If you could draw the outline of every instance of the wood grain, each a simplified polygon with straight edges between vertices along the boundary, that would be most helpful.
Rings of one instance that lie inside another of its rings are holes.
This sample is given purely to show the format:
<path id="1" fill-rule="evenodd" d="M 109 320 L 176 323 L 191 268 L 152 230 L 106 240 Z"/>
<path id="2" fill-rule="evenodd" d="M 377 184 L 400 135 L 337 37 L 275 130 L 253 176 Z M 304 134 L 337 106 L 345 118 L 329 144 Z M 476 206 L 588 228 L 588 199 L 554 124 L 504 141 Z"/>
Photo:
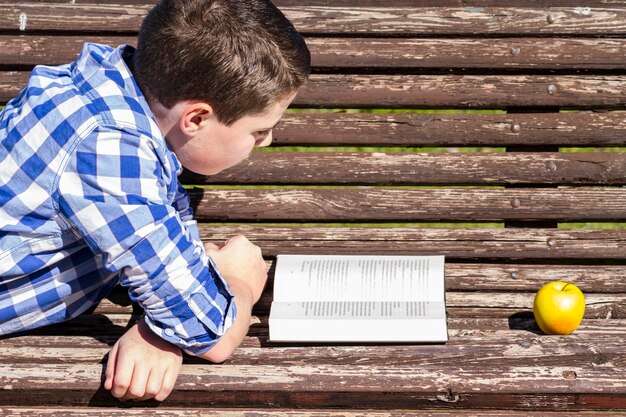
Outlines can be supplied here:
<path id="1" fill-rule="evenodd" d="M 364 7 L 472 7 L 513 7 L 520 6 L 519 0 L 402 0 L 395 0 L 391 3 L 387 0 L 274 0 L 273 3 L 280 8 L 288 6 L 293 7 L 319 6 L 332 7 L 351 7 L 355 8 Z M 552 0 L 548 3 L 543 0 L 528 0 L 523 3 L 523 7 L 572 7 L 581 6 L 580 0 Z M 599 6 L 615 8 L 626 7 L 626 0 L 586 0 L 583 5 L 595 7 Z M 45 0 L 45 3 L 86 4 L 120 4 L 120 0 Z M 135 5 L 153 5 L 157 0 L 125 0 L 122 4 Z M 41 0 L 23 0 L 19 4 L 41 3 Z M 16 2 L 9 0 L 0 0 L 0 3 L 14 4 Z"/>
<path id="2" fill-rule="evenodd" d="M 180 180 L 189 184 L 288 184 L 405 185 L 443 184 L 472 185 L 535 184 L 584 185 L 626 185 L 626 152 L 622 153 L 466 153 L 460 154 L 438 153 L 413 153 L 355 152 L 351 153 L 321 152 L 254 152 L 251 157 L 234 167 L 212 176 L 187 175 Z"/>
<path id="3" fill-rule="evenodd" d="M 558 106 L 576 108 L 622 108 L 626 103 L 626 77 L 617 75 L 572 76 L 560 75 L 549 76 L 529 75 L 507 76 L 494 75 L 490 76 L 438 75 L 328 75 L 314 74 L 300 91 L 293 104 L 299 107 L 365 107 L 388 108 L 454 108 L 499 109 L 517 106 L 531 107 L 536 106 Z"/>
<path id="4" fill-rule="evenodd" d="M 528 75 L 509 76 L 503 75 L 483 76 L 443 75 L 333 75 L 313 74 L 292 103 L 293 107 L 344 107 L 361 108 L 366 107 L 389 108 L 453 108 L 498 109 L 516 106 L 561 106 L 575 108 L 623 108 L 626 104 L 626 76 L 614 75 L 572 76 L 560 75 L 550 76 Z M 14 97 L 27 84 L 29 73 L 25 71 L 0 71 L 0 102 L 5 102 Z"/>
<path id="5" fill-rule="evenodd" d="M 529 38 L 497 38 L 493 39 L 471 38 L 442 38 L 438 39 L 422 38 L 401 39 L 390 38 L 348 38 L 308 37 L 306 41 L 311 53 L 313 69 L 362 71 L 366 69 L 386 69 L 394 72 L 413 69 L 479 69 L 503 71 L 516 69 L 537 70 L 622 70 L 626 62 L 626 39 L 566 38 L 537 39 Z M 95 42 L 115 46 L 123 44 L 136 45 L 136 36 L 105 36 L 86 33 L 82 35 L 25 35 L 0 35 L 0 65 L 7 66 L 27 65 L 32 66 L 40 64 L 59 65 L 75 60 L 84 42 Z"/>
<path id="6" fill-rule="evenodd" d="M 387 146 L 458 146 L 479 145 L 490 146 L 523 145 L 616 146 L 623 146 L 626 133 L 626 112 L 601 112 L 579 111 L 566 113 L 486 114 L 433 114 L 393 113 L 381 114 L 336 112 L 328 113 L 303 112 L 299 113 L 287 113 L 274 131 L 273 145 L 314 145 L 319 146 L 340 145 Z"/>
<path id="7" fill-rule="evenodd" d="M 604 294 L 613 294 L 626 293 L 626 282 L 623 278 L 626 273 L 626 265 L 577 265 L 536 263 L 461 263 L 448 259 L 445 266 L 444 277 L 446 291 L 456 291 L 465 292 L 472 291 L 512 293 L 533 292 L 548 281 L 566 281 L 574 283 L 585 292 Z M 126 289 L 117 285 L 108 297 L 113 303 L 124 305 L 130 305 Z M 268 283 L 265 292 L 270 295 L 273 290 L 273 283 L 276 264 L 276 258 L 265 260 L 268 273 Z M 519 235 L 514 233 L 512 240 Z M 205 228 L 210 231 L 210 226 Z"/>
<path id="8" fill-rule="evenodd" d="M 617 366 L 626 366 L 626 352 L 622 349 L 624 332 L 611 333 L 612 327 L 606 325 L 606 333 L 588 331 L 586 322 L 593 322 L 602 327 L 603 321 L 586 319 L 574 333 L 566 336 L 547 336 L 534 327 L 531 331 L 515 329 L 486 333 L 473 334 L 471 329 L 457 329 L 460 319 L 449 319 L 451 323 L 450 340 L 445 344 L 302 344 L 280 344 L 267 342 L 266 337 L 250 336 L 232 355 L 226 363 L 230 365 L 278 365 L 287 366 L 298 365 L 305 366 L 328 365 L 371 365 L 427 367 L 445 367 L 452 363 L 461 363 L 468 366 L 480 366 L 496 368 L 502 363 L 513 365 L 549 365 L 559 366 L 564 363 L 587 362 L 592 366 L 612 365 Z M 28 343 L 34 338 L 10 339 L 0 341 L 0 362 L 5 363 L 36 364 L 99 364 L 111 349 L 111 345 L 95 338 L 82 337 L 79 343 L 74 344 L 72 336 L 51 336 L 45 338 L 49 343 Z M 206 361 L 186 355 L 184 363 L 209 366 Z"/>
<path id="9" fill-rule="evenodd" d="M 281 9 L 299 31 L 305 34 L 321 34 L 354 35 L 371 34 L 393 36 L 404 35 L 468 35 L 485 34 L 508 35 L 623 35 L 626 31 L 626 10 L 619 7 L 452 7 L 422 7 L 418 11 L 413 7 L 358 7 L 354 6 L 282 6 Z M 39 31 L 72 31 L 137 32 L 143 17 L 153 5 L 130 2 L 126 4 L 100 4 L 26 3 L 0 3 L 0 30 L 10 30 L 28 33 Z M 20 22 L 20 15 L 26 16 L 26 24 Z"/>
<path id="10" fill-rule="evenodd" d="M 446 411 L 442 410 L 421 410 L 417 412 L 405 410 L 399 411 L 386 411 L 364 410 L 355 411 L 345 410 L 308 410 L 260 409 L 221 409 L 213 407 L 209 409 L 168 408 L 166 409 L 146 408 L 136 405 L 132 408 L 125 408 L 121 409 L 96 407 L 82 408 L 77 407 L 67 408 L 48 407 L 44 408 L 24 407 L 0 407 L 0 414 L 6 417 L 65 417 L 70 414 L 77 417 L 122 417 L 126 416 L 193 417 L 450 417 L 454 416 L 473 417 L 564 417 L 563 413 L 501 410 L 481 410 L 477 411 L 465 410 Z M 566 416 L 577 417 L 622 417 L 623 413 L 602 411 L 584 411 L 582 412 L 568 412 Z"/>
<path id="11" fill-rule="evenodd" d="M 270 404 L 276 407 L 349 407 L 355 403 L 368 408 L 386 409 L 391 406 L 411 409 L 431 406 L 449 408 L 482 408 L 488 404 L 513 407 L 519 410 L 567 410 L 602 409 L 610 405 L 613 410 L 626 408 L 623 380 L 624 367 L 608 363 L 592 368 L 586 361 L 574 360 L 562 366 L 501 364 L 497 372 L 481 366 L 454 364 L 446 366 L 426 366 L 418 368 L 408 365 L 317 365 L 313 366 L 291 365 L 237 365 L 223 364 L 218 366 L 184 365 L 175 390 L 165 403 L 169 406 L 205 406 L 253 407 Z M 29 405 L 32 401 L 30 391 L 37 390 L 39 399 L 53 405 L 113 405 L 115 400 L 100 388 L 103 365 L 67 364 L 52 364 L 32 366 L 27 364 L 0 365 L 0 403 L 4 405 Z"/>
<path id="12" fill-rule="evenodd" d="M 349 227 L 297 226 L 213 225 L 206 224 L 199 227 L 203 239 L 216 243 L 222 243 L 232 236 L 242 234 L 261 247 L 265 256 L 273 257 L 281 253 L 288 254 L 366 254 L 413 255 L 417 253 L 424 255 L 444 255 L 449 259 L 502 259 L 587 260 L 625 260 L 626 237 L 624 230 L 528 229 L 448 229 L 407 227 Z"/>
<path id="13" fill-rule="evenodd" d="M 464 292 L 446 291 L 446 311 L 449 317 L 494 317 L 505 318 L 517 314 L 527 314 L 532 311 L 535 293 L 542 285 L 538 285 L 529 293 L 503 293 L 495 284 L 491 292 Z M 601 294 L 592 293 L 590 288 L 580 286 L 581 290 L 585 293 L 586 306 L 585 317 L 593 319 L 621 319 L 626 318 L 626 294 L 621 293 Z M 130 305 L 127 295 L 116 297 L 114 302 L 103 300 L 95 310 L 95 314 L 128 314 L 141 312 L 141 307 Z M 273 299 L 271 292 L 266 291 L 253 309 L 256 314 L 269 314 L 271 303 Z"/>
<path id="14" fill-rule="evenodd" d="M 320 189 L 316 188 L 238 189 L 191 189 L 189 195 L 198 219 L 204 221 L 310 221 L 314 222 L 333 221 L 349 222 L 360 221 L 374 222 L 381 221 L 409 222 L 414 221 L 491 221 L 514 220 L 554 220 L 565 221 L 602 220 L 623 221 L 626 217 L 626 189 L 615 188 L 595 189 L 542 189 L 465 189 L 461 188 L 429 189 L 373 188 L 338 188 Z"/>
<path id="15" fill-rule="evenodd" d="M 133 325 L 140 316 L 125 314 L 85 314 L 65 323 L 40 328 L 21 335 L 16 335 L 0 338 L 0 349 L 27 346 L 45 348 L 101 348 L 112 345 L 125 332 L 125 328 Z M 447 319 L 450 343 L 468 343 L 483 338 L 508 338 L 515 340 L 542 335 L 532 315 L 527 312 L 520 312 L 507 318 L 499 317 L 451 317 Z M 585 318 L 574 334 L 584 336 L 588 334 L 594 337 L 604 335 L 626 335 L 626 321 L 622 319 L 599 319 Z M 267 342 L 268 334 L 268 315 L 252 315 L 251 326 L 247 335 L 242 343 L 241 348 L 270 346 Z M 272 344 L 274 348 L 281 344 Z"/>

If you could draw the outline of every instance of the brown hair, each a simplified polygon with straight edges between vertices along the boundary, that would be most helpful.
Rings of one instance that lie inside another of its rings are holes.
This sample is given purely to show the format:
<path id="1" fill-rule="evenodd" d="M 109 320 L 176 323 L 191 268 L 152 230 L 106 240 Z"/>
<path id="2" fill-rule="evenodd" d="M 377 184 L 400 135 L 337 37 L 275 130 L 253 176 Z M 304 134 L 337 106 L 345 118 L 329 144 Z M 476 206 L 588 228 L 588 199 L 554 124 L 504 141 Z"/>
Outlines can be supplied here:
<path id="1" fill-rule="evenodd" d="M 310 54 L 304 40 L 285 16 L 268 0 L 163 0 L 148 13 L 142 24 L 134 57 L 134 70 L 137 81 L 144 94 L 151 99 L 156 99 L 168 109 L 181 100 L 202 100 L 212 105 L 219 121 L 229 125 L 244 116 L 263 112 L 272 104 L 296 91 L 306 80 L 310 72 Z"/>

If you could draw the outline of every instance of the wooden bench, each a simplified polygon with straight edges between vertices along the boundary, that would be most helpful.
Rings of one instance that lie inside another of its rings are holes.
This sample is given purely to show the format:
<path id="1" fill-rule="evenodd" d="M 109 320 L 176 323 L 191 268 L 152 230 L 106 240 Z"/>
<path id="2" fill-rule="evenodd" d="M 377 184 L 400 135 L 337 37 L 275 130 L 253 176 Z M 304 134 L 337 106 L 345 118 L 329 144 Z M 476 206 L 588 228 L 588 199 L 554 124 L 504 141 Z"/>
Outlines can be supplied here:
<path id="1" fill-rule="evenodd" d="M 218 242 L 240 232 L 262 247 L 272 277 L 273 260 L 278 253 L 403 254 L 444 254 L 446 258 L 446 294 L 450 342 L 444 345 L 274 345 L 267 342 L 267 321 L 272 285 L 257 305 L 248 338 L 225 364 L 213 365 L 187 357 L 175 391 L 164 403 L 121 404 L 101 388 L 103 358 L 115 341 L 136 319 L 138 310 L 119 289 L 89 314 L 64 324 L 0 340 L 0 414 L 14 416 L 348 416 L 516 416 L 573 415 L 610 416 L 626 410 L 626 188 L 626 0 L 553 1 L 481 0 L 305 0 L 279 0 L 275 2 L 305 35 L 313 55 L 314 73 L 292 107 L 308 110 L 288 113 L 275 133 L 274 149 L 256 152 L 242 165 L 210 178 L 186 175 L 204 240 Z M 85 41 L 133 44 L 141 19 L 152 5 L 138 0 L 120 0 L 118 5 L 73 1 L 0 2 L 0 104 L 19 93 L 33 65 L 71 62 Z M 581 328 L 569 336 L 544 336 L 536 326 L 531 311 L 534 294 L 545 282 L 569 279 L 586 294 L 587 310 Z M 399 108 L 396 112 L 317 111 L 317 109 Z M 561 147 L 593 147 L 594 152 L 565 152 Z M 404 109 L 455 109 L 450 112 L 415 113 Z M 462 111 L 470 109 L 500 110 L 486 113 Z M 603 228 L 612 222 L 619 228 Z"/>

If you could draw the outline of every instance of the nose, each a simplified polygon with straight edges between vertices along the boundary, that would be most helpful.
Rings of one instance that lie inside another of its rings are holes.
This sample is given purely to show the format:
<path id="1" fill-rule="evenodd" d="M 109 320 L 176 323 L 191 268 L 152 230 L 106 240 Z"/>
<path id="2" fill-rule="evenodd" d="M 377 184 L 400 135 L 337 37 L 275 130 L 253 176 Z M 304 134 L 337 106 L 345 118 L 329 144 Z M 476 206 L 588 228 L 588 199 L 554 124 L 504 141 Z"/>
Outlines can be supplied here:
<path id="1" fill-rule="evenodd" d="M 256 145 L 256 147 L 265 147 L 269 146 L 272 142 L 273 138 L 273 134 L 271 131 L 263 140 Z"/>

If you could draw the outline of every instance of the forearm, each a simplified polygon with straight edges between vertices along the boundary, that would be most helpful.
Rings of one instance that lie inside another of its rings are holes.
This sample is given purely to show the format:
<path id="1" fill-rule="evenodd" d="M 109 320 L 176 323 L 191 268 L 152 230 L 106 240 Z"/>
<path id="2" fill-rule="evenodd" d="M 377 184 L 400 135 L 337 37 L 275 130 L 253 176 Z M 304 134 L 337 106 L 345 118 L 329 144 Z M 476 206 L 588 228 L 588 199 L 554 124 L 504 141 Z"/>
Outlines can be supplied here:
<path id="1" fill-rule="evenodd" d="M 247 334 L 250 324 L 252 306 L 254 302 L 252 294 L 246 285 L 237 280 L 230 280 L 229 285 L 232 293 L 233 293 L 237 311 L 236 317 L 232 325 L 221 338 L 215 346 L 205 353 L 198 355 L 198 357 L 217 363 L 224 362 L 241 343 Z"/>

